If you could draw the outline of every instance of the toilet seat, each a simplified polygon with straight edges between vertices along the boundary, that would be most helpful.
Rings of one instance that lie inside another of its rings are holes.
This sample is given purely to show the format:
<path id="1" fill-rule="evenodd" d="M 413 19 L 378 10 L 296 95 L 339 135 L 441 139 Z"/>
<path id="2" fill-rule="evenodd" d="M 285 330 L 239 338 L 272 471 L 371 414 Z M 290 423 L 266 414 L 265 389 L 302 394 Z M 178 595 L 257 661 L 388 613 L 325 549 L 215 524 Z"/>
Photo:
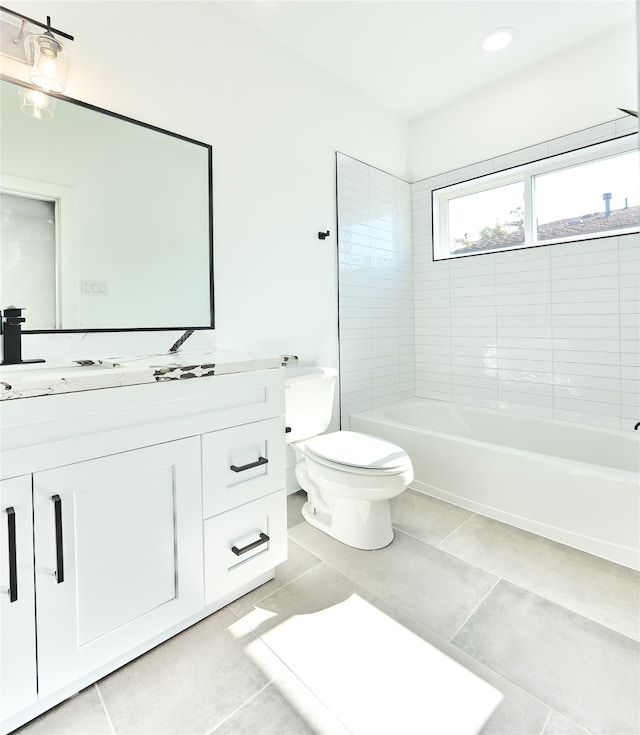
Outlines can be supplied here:
<path id="1" fill-rule="evenodd" d="M 314 437 L 305 443 L 304 451 L 307 458 L 325 466 L 356 474 L 375 475 L 399 475 L 411 468 L 411 460 L 404 450 L 388 441 L 358 432 L 338 431 Z"/>

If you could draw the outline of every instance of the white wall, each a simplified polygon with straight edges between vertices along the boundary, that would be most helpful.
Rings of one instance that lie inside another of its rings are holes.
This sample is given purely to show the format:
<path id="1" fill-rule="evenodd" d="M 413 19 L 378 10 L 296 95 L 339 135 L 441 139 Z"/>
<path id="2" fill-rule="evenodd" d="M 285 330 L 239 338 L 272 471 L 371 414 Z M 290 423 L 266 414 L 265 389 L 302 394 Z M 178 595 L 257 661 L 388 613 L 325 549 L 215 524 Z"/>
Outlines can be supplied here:
<path id="1" fill-rule="evenodd" d="M 635 28 L 631 25 L 606 34 L 585 45 L 578 46 L 539 65 L 528 71 L 486 88 L 412 122 L 409 131 L 409 180 L 414 181 L 489 159 L 611 120 L 619 115 L 618 107 L 638 110 L 638 71 Z"/>
<path id="2" fill-rule="evenodd" d="M 12 9 L 38 19 L 50 14 L 53 25 L 74 35 L 72 68 L 66 92 L 70 96 L 214 145 L 214 223 L 216 338 L 221 349 L 247 349 L 270 354 L 297 353 L 305 363 L 337 365 L 337 293 L 335 185 L 335 150 L 343 150 L 403 177 L 407 175 L 407 124 L 360 97 L 350 88 L 248 26 L 212 2 L 71 2 L 51 0 L 44 2 L 13 2 Z M 78 346 L 78 336 L 25 337 L 24 357 L 71 356 L 166 349 L 176 337 L 176 333 L 121 335 L 87 335 Z M 329 229 L 332 237 L 320 242 L 316 232 Z M 184 348 L 202 343 L 204 336 L 199 333 Z"/>

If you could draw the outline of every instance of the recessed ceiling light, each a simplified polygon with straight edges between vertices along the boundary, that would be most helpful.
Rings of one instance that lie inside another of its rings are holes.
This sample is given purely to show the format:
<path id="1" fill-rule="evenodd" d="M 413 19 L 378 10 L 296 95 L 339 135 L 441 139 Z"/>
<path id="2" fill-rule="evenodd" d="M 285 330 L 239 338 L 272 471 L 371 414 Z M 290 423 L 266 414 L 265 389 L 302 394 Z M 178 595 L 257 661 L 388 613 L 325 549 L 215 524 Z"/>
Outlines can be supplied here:
<path id="1" fill-rule="evenodd" d="M 482 43 L 482 48 L 486 51 L 491 52 L 501 50 L 510 44 L 514 37 L 515 31 L 510 28 L 501 28 L 493 31 L 484 37 Z"/>

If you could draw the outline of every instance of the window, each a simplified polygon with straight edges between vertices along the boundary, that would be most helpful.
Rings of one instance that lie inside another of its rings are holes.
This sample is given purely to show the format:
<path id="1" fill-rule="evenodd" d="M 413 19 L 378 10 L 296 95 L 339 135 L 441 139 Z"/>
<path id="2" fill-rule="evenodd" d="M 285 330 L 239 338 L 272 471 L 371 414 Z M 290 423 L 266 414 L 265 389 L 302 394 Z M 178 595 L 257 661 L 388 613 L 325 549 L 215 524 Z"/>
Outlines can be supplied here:
<path id="1" fill-rule="evenodd" d="M 636 134 L 474 179 L 433 190 L 434 260 L 438 260 L 469 255 L 637 232 L 640 228 L 640 154 L 637 148 Z"/>

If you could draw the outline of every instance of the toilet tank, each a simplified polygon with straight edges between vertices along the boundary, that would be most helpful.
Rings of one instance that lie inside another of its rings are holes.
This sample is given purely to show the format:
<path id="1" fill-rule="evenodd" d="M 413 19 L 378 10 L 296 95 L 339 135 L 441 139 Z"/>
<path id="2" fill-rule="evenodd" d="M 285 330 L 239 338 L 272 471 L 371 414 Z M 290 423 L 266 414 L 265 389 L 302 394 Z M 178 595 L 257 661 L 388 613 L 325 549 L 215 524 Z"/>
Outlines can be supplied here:
<path id="1" fill-rule="evenodd" d="M 318 367 L 293 366 L 285 368 L 285 416 L 286 426 L 292 429 L 287 435 L 287 442 L 293 442 L 310 438 L 325 432 L 331 421 L 337 374 L 337 370 L 332 368 Z"/>

